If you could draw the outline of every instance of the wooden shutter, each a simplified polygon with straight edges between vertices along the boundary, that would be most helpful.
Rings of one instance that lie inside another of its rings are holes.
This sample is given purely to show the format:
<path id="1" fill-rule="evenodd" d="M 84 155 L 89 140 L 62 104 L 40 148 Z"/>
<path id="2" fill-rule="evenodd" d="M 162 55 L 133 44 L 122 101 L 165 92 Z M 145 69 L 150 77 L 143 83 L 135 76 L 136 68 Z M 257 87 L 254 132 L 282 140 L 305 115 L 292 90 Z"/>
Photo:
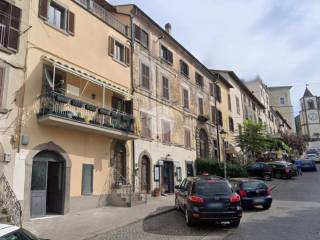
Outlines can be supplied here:
<path id="1" fill-rule="evenodd" d="M 109 56 L 114 57 L 114 43 L 115 43 L 113 38 L 110 36 L 109 35 L 108 46 L 108 52 Z"/>
<path id="2" fill-rule="evenodd" d="M 67 30 L 69 34 L 74 35 L 75 33 L 75 14 L 73 12 L 69 11 L 68 12 L 68 25 Z"/>
<path id="3" fill-rule="evenodd" d="M 11 5 L 10 19 L 9 23 L 8 38 L 8 43 L 7 45 L 8 49 L 12 50 L 16 52 L 18 50 L 19 44 L 20 29 L 21 17 L 21 9 L 13 5 Z"/>
<path id="4" fill-rule="evenodd" d="M 135 39 L 139 41 L 141 41 L 141 28 L 139 26 L 135 25 L 134 24 L 134 29 Z"/>
<path id="5" fill-rule="evenodd" d="M 131 61 L 130 49 L 127 47 L 125 47 L 125 64 L 128 66 L 130 66 L 130 61 L 131 63 L 130 59 Z"/>
<path id="6" fill-rule="evenodd" d="M 4 85 L 4 68 L 2 67 L 0 67 L 0 107 L 4 106 L 3 105 L 3 101 Z"/>
<path id="7" fill-rule="evenodd" d="M 171 51 L 167 50 L 168 56 L 168 60 L 172 65 L 173 63 L 173 53 Z"/>
<path id="8" fill-rule="evenodd" d="M 49 1 L 47 0 L 39 0 L 39 17 L 45 20 L 47 20 L 48 16 L 48 9 Z"/>

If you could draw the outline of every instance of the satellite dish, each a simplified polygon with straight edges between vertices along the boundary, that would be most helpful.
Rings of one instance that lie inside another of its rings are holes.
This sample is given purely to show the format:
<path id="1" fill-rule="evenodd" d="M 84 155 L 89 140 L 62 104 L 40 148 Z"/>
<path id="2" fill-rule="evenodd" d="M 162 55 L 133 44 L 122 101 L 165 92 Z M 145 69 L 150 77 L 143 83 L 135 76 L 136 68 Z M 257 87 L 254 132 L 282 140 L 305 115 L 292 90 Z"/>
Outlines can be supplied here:
<path id="1" fill-rule="evenodd" d="M 53 79 L 48 69 L 49 68 L 45 68 L 45 76 L 48 84 L 51 88 L 52 90 L 53 88 Z"/>

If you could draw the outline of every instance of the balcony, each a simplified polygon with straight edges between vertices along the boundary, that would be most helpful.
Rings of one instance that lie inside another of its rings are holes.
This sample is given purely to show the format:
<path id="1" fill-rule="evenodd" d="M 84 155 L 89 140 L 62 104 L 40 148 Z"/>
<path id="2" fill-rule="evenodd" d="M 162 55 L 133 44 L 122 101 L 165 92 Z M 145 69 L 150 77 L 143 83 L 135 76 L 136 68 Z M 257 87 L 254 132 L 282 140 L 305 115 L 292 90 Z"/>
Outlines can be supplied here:
<path id="1" fill-rule="evenodd" d="M 130 37 L 130 30 L 129 26 L 125 25 L 118 20 L 108 11 L 100 5 L 92 0 L 73 0 L 76 2 L 103 21 L 115 29 L 128 37 Z"/>
<path id="2" fill-rule="evenodd" d="M 122 112 L 100 107 L 84 102 L 80 100 L 71 98 L 62 94 L 53 92 L 51 93 L 40 97 L 39 101 L 40 101 L 39 111 L 37 114 L 38 120 L 40 124 L 63 127 L 103 135 L 122 140 L 128 140 L 138 138 L 134 133 L 134 120 L 133 116 Z"/>

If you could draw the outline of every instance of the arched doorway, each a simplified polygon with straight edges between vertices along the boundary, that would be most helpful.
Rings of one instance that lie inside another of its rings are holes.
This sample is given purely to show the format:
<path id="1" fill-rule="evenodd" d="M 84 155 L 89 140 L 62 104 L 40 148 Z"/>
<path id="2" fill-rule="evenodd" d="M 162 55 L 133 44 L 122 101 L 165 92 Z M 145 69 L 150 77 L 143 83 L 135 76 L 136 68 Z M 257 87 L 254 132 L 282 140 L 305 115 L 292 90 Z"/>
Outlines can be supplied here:
<path id="1" fill-rule="evenodd" d="M 205 130 L 203 129 L 201 129 L 199 133 L 200 152 L 200 158 L 204 159 L 208 159 L 209 157 L 209 149 L 208 136 Z"/>
<path id="2" fill-rule="evenodd" d="M 32 168 L 31 189 L 31 204 L 30 213 L 32 217 L 39 217 L 44 216 L 48 214 L 63 214 L 64 212 L 65 181 L 66 167 L 66 163 L 64 159 L 61 155 L 56 152 L 52 151 L 42 151 L 33 158 Z"/>
<path id="3" fill-rule="evenodd" d="M 146 156 L 144 155 L 141 160 L 140 178 L 140 182 L 141 192 L 149 193 L 150 191 L 150 159 Z"/>
<path id="4" fill-rule="evenodd" d="M 114 163 L 114 173 L 115 181 L 117 185 L 121 184 L 123 185 L 127 184 L 126 162 L 126 149 L 123 143 L 118 143 L 115 145 L 114 154 L 115 155 L 114 158 L 115 162 Z"/>

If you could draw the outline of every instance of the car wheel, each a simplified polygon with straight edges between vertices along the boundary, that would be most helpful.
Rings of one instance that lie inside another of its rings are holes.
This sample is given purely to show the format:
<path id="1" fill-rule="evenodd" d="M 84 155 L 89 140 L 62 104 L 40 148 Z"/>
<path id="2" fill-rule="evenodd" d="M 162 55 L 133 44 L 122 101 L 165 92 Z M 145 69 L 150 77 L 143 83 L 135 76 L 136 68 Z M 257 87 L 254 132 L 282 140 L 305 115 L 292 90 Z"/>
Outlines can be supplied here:
<path id="1" fill-rule="evenodd" d="M 232 221 L 230 222 L 230 226 L 233 227 L 237 228 L 240 224 L 240 220 L 235 220 L 237 221 Z"/>
<path id="2" fill-rule="evenodd" d="M 180 211 L 181 209 L 179 205 L 179 203 L 177 198 L 175 198 L 175 207 L 176 211 Z"/>
<path id="3" fill-rule="evenodd" d="M 266 210 L 270 208 L 271 206 L 271 204 L 265 204 L 264 206 L 263 204 L 263 209 Z"/>
<path id="4" fill-rule="evenodd" d="M 271 181 L 271 176 L 267 174 L 266 173 L 263 177 L 264 180 L 267 181 Z"/>
<path id="5" fill-rule="evenodd" d="M 194 221 L 190 215 L 188 210 L 187 209 L 186 207 L 184 212 L 185 214 L 185 221 L 188 226 L 193 226 L 194 225 Z"/>

